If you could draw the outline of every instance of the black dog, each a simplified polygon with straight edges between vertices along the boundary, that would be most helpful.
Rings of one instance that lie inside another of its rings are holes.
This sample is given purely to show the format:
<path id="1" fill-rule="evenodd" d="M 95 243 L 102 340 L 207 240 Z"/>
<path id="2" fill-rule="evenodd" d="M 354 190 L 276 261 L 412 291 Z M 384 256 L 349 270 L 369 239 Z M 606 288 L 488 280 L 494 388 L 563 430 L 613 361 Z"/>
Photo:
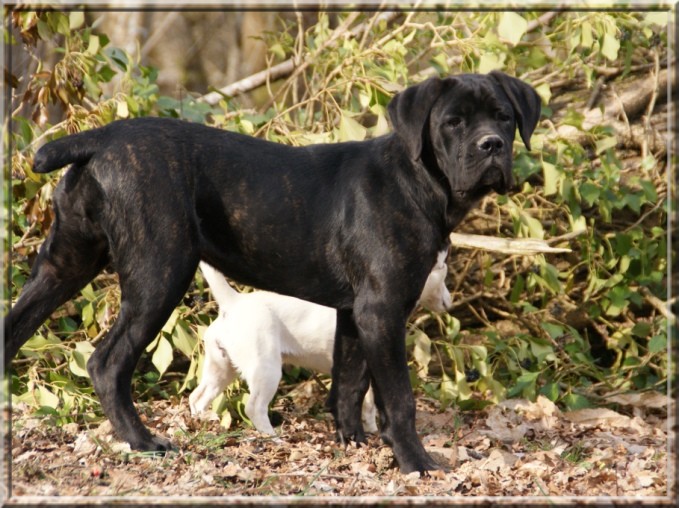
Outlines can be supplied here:
<path id="1" fill-rule="evenodd" d="M 504 193 L 513 185 L 511 154 L 516 125 L 527 147 L 540 113 L 540 100 L 530 85 L 495 71 L 488 75 L 463 75 L 425 81 L 398 94 L 388 106 L 395 133 L 364 142 L 294 148 L 183 121 L 149 118 L 117 122 L 46 144 L 35 156 L 34 171 L 42 174 L 72 163 L 54 194 L 55 221 L 35 261 L 30 278 L 6 320 L 5 358 L 10 361 L 46 318 L 109 264 L 119 273 L 122 296 L 120 316 L 88 362 L 88 370 L 101 403 L 117 434 L 137 450 L 170 450 L 171 442 L 151 434 L 141 421 L 133 405 L 130 386 L 132 373 L 142 352 L 159 331 L 188 288 L 201 258 L 240 283 L 294 296 L 338 309 L 330 404 L 340 440 L 364 441 L 360 416 L 363 396 L 372 381 L 381 418 L 381 436 L 390 445 L 403 472 L 438 468 L 425 451 L 415 431 L 415 406 L 408 375 L 404 335 L 408 316 L 449 233 L 480 198 L 492 191 Z"/>

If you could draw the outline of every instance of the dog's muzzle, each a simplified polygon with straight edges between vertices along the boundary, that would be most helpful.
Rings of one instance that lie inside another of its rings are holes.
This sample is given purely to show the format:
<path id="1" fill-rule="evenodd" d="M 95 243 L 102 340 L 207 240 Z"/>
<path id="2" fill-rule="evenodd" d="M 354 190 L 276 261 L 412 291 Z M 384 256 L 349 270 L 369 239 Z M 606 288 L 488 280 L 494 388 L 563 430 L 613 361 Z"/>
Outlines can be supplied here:
<path id="1" fill-rule="evenodd" d="M 511 157 L 507 151 L 511 149 L 503 138 L 495 134 L 488 134 L 479 138 L 476 143 L 477 156 L 484 160 L 484 164 L 485 168 L 481 180 L 481 186 L 491 189 L 499 194 L 505 194 L 514 189 L 514 179 L 512 174 Z"/>
<path id="2" fill-rule="evenodd" d="M 489 171 L 492 171 L 490 188 L 497 193 L 502 195 L 516 191 L 515 182 L 512 173 L 511 165 L 504 165 L 501 167 L 495 167 Z"/>

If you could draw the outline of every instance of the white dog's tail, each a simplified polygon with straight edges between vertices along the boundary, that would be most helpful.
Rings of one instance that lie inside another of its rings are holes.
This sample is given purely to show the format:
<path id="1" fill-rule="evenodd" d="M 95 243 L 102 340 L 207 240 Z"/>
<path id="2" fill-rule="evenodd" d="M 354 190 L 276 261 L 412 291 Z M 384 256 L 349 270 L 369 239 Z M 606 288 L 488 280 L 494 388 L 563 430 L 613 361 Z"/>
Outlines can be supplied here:
<path id="1" fill-rule="evenodd" d="M 227 309 L 231 304 L 235 303 L 235 300 L 239 294 L 235 289 L 230 286 L 223 274 L 205 262 L 201 261 L 199 265 L 204 277 L 210 288 L 214 298 L 220 309 Z"/>

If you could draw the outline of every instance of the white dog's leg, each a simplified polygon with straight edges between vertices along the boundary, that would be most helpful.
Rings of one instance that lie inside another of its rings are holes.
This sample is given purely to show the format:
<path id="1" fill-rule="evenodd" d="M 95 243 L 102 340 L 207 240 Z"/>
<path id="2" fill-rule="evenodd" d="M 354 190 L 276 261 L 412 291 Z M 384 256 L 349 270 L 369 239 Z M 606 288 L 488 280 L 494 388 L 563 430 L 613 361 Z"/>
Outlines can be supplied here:
<path id="1" fill-rule="evenodd" d="M 428 277 L 418 302 L 422 306 L 433 312 L 447 312 L 452 305 L 452 300 L 449 292 L 445 284 L 448 268 L 446 261 L 447 254 L 447 250 L 443 250 L 439 252 L 436 263 L 433 268 Z"/>
<path id="2" fill-rule="evenodd" d="M 378 433 L 378 428 L 376 422 L 377 416 L 377 412 L 375 404 L 373 391 L 372 387 L 369 387 L 364 399 L 362 407 L 362 419 L 364 431 L 375 434 Z"/>
<path id="3" fill-rule="evenodd" d="M 281 336 L 284 327 L 278 318 L 267 306 L 252 299 L 243 300 L 237 312 L 231 315 L 228 324 L 229 333 L 226 343 L 230 357 L 241 373 L 241 377 L 248 381 L 249 396 L 244 412 L 258 431 L 270 435 L 276 435 L 268 416 L 268 406 L 275 395 L 282 375 Z"/>
<path id="4" fill-rule="evenodd" d="M 254 374 L 257 378 L 257 382 L 248 382 L 248 386 L 251 387 L 249 397 L 245 407 L 245 413 L 259 432 L 271 435 L 276 435 L 268 416 L 268 407 L 276 392 L 281 378 L 281 371 L 269 370 Z"/>
<path id="5" fill-rule="evenodd" d="M 235 380 L 237 374 L 227 353 L 219 344 L 218 334 L 221 329 L 222 319 L 218 317 L 210 326 L 205 333 L 204 339 L 205 353 L 201 379 L 198 387 L 190 394 L 189 399 L 191 413 L 195 415 L 206 410 L 212 401 L 229 385 Z"/>

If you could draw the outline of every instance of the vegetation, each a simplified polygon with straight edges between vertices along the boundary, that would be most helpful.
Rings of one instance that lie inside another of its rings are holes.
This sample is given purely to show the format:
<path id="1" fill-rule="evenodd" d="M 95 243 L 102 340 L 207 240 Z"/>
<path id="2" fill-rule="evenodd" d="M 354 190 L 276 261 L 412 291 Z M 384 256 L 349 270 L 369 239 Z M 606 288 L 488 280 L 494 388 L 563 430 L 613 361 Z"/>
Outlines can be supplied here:
<path id="1" fill-rule="evenodd" d="M 568 409 L 602 404 L 611 393 L 665 389 L 668 378 L 668 299 L 667 190 L 663 82 L 668 55 L 666 12 L 435 12 L 318 14 L 318 22 L 309 27 L 283 20 L 278 31 L 264 34 L 271 66 L 292 61 L 288 74 L 268 81 L 257 93 L 257 106 L 244 107 L 240 93 L 211 100 L 193 93 L 177 98 L 159 94 L 156 68 L 140 64 L 139 57 L 112 46 L 82 12 L 16 11 L 12 12 L 13 29 L 4 35 L 11 44 L 23 44 L 36 62 L 30 75 L 11 75 L 14 88 L 11 125 L 2 142 L 11 147 L 11 166 L 5 168 L 12 235 L 5 237 L 5 305 L 17 297 L 30 271 L 31 263 L 53 220 L 50 198 L 60 174 L 36 175 L 31 170 L 32 155 L 42 142 L 119 119 L 151 115 L 177 117 L 293 145 L 366 139 L 389 131 L 385 107 L 396 90 L 431 76 L 500 69 L 534 84 L 543 99 L 543 118 L 533 138 L 531 154 L 517 143 L 515 169 L 521 192 L 509 196 L 488 198 L 465 220 L 460 230 L 497 236 L 538 238 L 572 249 L 572 254 L 523 257 L 451 249 L 449 287 L 456 303 L 452 315 L 434 315 L 418 310 L 409 324 L 408 341 L 412 351 L 412 380 L 418 392 L 447 405 L 477 408 L 510 397 L 536 398 L 540 394 Z M 59 423 L 100 421 L 101 412 L 85 370 L 87 358 L 110 327 L 118 311 L 119 291 L 114 273 L 103 273 L 53 316 L 21 350 L 11 372 L 12 399 Z M 215 313 L 199 273 L 193 286 L 146 353 L 132 388 L 139 398 L 178 398 L 197 385 L 202 349 L 199 337 Z M 242 391 L 238 383 L 214 404 L 228 427 L 233 417 L 242 417 Z M 291 383 L 309 373 L 288 370 L 285 382 Z M 626 104 L 624 91 L 632 89 L 635 101 Z"/>

